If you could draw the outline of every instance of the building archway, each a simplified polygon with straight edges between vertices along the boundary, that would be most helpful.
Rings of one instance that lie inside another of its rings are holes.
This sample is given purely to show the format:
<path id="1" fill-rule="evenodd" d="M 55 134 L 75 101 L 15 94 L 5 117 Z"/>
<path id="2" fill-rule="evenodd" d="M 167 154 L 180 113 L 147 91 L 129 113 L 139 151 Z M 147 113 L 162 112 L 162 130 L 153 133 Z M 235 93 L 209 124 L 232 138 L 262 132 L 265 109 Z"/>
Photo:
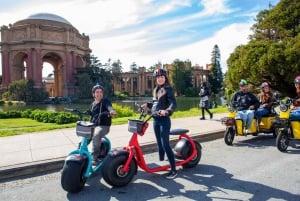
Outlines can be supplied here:
<path id="1" fill-rule="evenodd" d="M 84 34 L 80 34 L 76 28 L 69 22 L 63 18 L 54 14 L 44 13 L 32 15 L 25 19 L 17 22 L 8 26 L 3 25 L 1 28 L 1 45 L 2 63 L 2 87 L 7 88 L 10 83 L 25 78 L 34 80 L 35 88 L 41 88 L 46 86 L 42 76 L 43 64 L 45 61 L 53 66 L 54 78 L 54 91 L 51 92 L 55 96 L 74 96 L 76 93 L 76 86 L 77 68 L 86 66 L 83 56 L 91 53 L 89 46 L 89 37 Z"/>

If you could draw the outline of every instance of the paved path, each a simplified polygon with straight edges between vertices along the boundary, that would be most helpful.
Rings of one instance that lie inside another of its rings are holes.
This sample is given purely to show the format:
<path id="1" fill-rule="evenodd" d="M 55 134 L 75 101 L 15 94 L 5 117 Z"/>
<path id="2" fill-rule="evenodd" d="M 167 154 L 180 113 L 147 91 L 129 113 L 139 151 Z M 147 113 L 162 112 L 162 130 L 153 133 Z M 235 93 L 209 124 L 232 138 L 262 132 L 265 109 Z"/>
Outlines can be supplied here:
<path id="1" fill-rule="evenodd" d="M 81 139 L 75 135 L 75 128 L 68 128 L 66 129 L 61 129 L 36 133 L 32 133 L 0 138 L 0 152 L 2 155 L 0 162 L 0 179 L 23 175 L 62 167 L 63 162 L 68 153 L 76 148 Z M 220 119 L 226 115 L 225 113 L 223 114 L 215 114 L 213 120 L 199 120 L 199 117 L 192 117 L 172 119 L 172 128 L 186 128 L 190 130 L 189 134 L 200 142 L 219 137 L 224 133 L 225 126 L 221 124 Z M 127 130 L 127 124 L 123 125 L 115 125 L 111 127 L 111 130 L 108 136 L 111 141 L 113 148 L 122 147 L 128 144 L 131 134 Z M 139 139 L 144 151 L 148 149 L 156 150 L 156 142 L 151 121 L 149 127 L 144 136 L 139 138 Z M 171 141 L 175 141 L 176 136 L 172 136 Z"/>

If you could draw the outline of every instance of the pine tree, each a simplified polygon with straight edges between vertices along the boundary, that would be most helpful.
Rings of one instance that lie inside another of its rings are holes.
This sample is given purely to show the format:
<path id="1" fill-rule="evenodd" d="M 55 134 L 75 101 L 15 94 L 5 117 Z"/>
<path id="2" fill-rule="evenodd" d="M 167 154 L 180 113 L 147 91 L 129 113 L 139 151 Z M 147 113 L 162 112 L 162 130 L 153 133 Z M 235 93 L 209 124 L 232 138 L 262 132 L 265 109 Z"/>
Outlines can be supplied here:
<path id="1" fill-rule="evenodd" d="M 222 89 L 223 78 L 223 74 L 221 68 L 220 62 L 221 58 L 220 50 L 218 46 L 219 45 L 215 45 L 211 54 L 211 65 L 212 65 L 210 70 L 211 70 L 208 77 L 208 81 L 210 85 L 211 90 L 214 94 L 218 94 Z"/>

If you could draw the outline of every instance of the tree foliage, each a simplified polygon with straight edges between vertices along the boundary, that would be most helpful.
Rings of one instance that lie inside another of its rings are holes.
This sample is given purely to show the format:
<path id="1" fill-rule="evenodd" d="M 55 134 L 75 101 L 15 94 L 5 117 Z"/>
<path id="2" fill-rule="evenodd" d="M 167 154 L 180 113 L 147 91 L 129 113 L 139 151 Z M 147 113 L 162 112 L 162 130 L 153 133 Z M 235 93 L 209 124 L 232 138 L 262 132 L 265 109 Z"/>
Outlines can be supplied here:
<path id="1" fill-rule="evenodd" d="M 267 81 L 271 83 L 271 87 L 285 95 L 293 97 L 295 94 L 295 90 L 293 84 L 293 80 L 296 75 L 300 74 L 300 23 L 300 1 L 296 0 L 281 0 L 276 6 L 271 7 L 267 10 L 263 10 L 258 13 L 256 17 L 256 22 L 251 29 L 253 33 L 250 37 L 249 43 L 245 45 L 241 45 L 236 48 L 227 61 L 228 67 L 228 71 L 226 74 L 226 86 L 228 89 L 235 90 L 238 88 L 238 83 L 240 79 L 245 79 L 254 86 L 258 87 L 262 82 Z"/>
<path id="2" fill-rule="evenodd" d="M 18 80 L 11 83 L 8 87 L 7 96 L 8 100 L 21 101 L 28 102 L 32 102 L 44 100 L 48 95 L 46 91 L 42 88 L 34 88 L 34 84 L 33 80 L 29 79 L 21 79 L 23 80 Z"/>
<path id="3" fill-rule="evenodd" d="M 223 74 L 222 72 L 220 63 L 221 59 L 221 54 L 218 45 L 215 45 L 211 54 L 211 63 L 212 65 L 211 70 L 209 74 L 208 79 L 211 89 L 211 90 L 214 94 L 218 94 L 222 89 L 223 78 Z"/>
<path id="4" fill-rule="evenodd" d="M 99 84 L 103 86 L 104 88 L 104 92 L 106 96 L 110 96 L 113 95 L 113 88 L 111 80 L 112 80 L 112 74 L 111 72 L 112 68 L 110 62 L 110 58 L 107 63 L 103 64 L 98 59 L 96 56 L 92 55 L 86 55 L 85 58 L 87 65 L 86 67 L 77 68 L 78 76 L 78 80 L 77 80 L 79 92 L 79 97 L 82 98 L 90 98 L 91 96 L 91 89 L 95 84 Z"/>
<path id="5" fill-rule="evenodd" d="M 178 59 L 177 59 L 173 61 L 169 70 L 169 75 L 171 83 L 175 89 L 176 95 L 180 96 L 185 94 L 186 87 L 187 88 L 192 87 L 191 76 L 192 69 L 191 66 L 191 61 L 187 60 L 188 61 L 181 61 Z"/>

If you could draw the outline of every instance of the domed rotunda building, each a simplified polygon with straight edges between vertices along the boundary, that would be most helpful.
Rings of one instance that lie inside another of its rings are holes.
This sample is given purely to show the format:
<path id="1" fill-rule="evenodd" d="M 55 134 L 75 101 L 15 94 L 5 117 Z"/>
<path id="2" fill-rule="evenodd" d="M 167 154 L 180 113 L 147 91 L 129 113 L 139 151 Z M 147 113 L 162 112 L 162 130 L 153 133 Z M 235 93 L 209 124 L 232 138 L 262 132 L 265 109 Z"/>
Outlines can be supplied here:
<path id="1" fill-rule="evenodd" d="M 11 82 L 27 78 L 33 80 L 36 88 L 46 88 L 50 96 L 74 96 L 76 93 L 76 68 L 86 66 L 83 56 L 91 53 L 89 46 L 89 37 L 84 34 L 80 34 L 78 30 L 67 20 L 57 15 L 46 13 L 40 13 L 32 15 L 25 19 L 16 22 L 7 26 L 3 25 L 0 30 L 1 32 L 1 43 L 0 43 L 2 58 L 2 87 L 6 89 Z M 44 62 L 51 64 L 53 71 L 54 80 L 53 85 L 44 86 L 46 81 L 42 75 Z"/>

